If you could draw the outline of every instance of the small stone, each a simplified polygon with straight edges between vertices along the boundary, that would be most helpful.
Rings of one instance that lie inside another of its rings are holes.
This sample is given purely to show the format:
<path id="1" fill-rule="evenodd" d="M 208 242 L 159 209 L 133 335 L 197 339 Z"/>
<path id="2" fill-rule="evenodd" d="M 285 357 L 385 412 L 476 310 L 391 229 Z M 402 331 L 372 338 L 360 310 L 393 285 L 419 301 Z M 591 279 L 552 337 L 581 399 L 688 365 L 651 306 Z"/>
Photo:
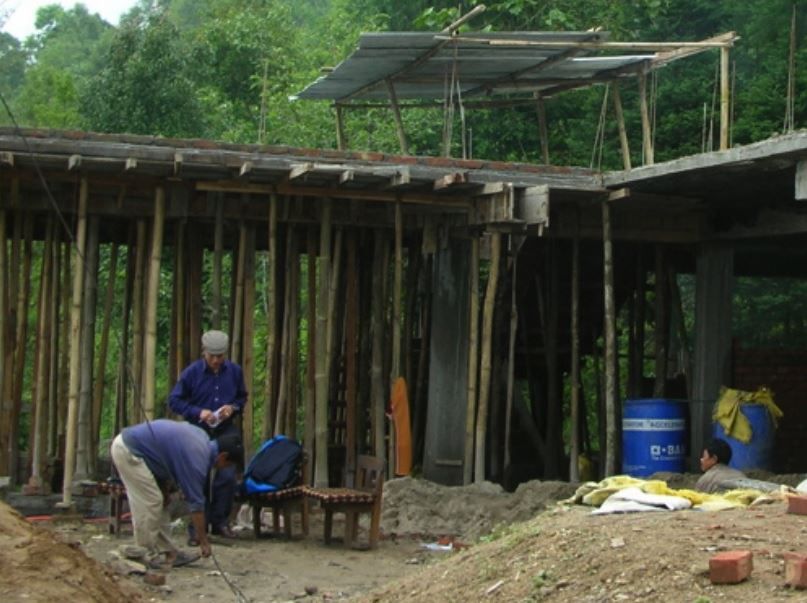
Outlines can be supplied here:
<path id="1" fill-rule="evenodd" d="M 304 589 L 307 595 L 312 596 L 318 593 L 318 588 L 317 586 L 309 585 L 311 586 L 306 586 Z"/>
<path id="2" fill-rule="evenodd" d="M 155 586 L 160 586 L 164 585 L 166 581 L 166 577 L 165 573 L 150 570 L 145 573 L 144 578 L 144 582 L 150 585 Z"/>

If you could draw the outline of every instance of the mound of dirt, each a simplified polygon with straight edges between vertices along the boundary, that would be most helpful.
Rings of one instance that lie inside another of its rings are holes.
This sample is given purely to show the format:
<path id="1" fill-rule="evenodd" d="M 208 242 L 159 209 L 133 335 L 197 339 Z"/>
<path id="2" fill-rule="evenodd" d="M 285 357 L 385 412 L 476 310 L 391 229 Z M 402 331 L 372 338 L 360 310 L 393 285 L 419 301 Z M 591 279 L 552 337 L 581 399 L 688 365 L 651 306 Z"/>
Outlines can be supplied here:
<path id="1" fill-rule="evenodd" d="M 498 526 L 528 520 L 556 501 L 571 496 L 576 487 L 566 482 L 546 481 L 532 481 L 521 484 L 514 493 L 508 493 L 498 485 L 490 482 L 454 487 L 443 486 L 429 481 L 409 478 L 401 478 L 385 482 L 381 527 L 384 535 L 418 535 L 424 537 L 451 536 L 466 542 L 471 542 L 489 533 Z"/>
<path id="2" fill-rule="evenodd" d="M 718 512 L 686 511 L 593 516 L 589 506 L 557 506 L 528 521 L 498 531 L 498 539 L 458 552 L 399 581 L 358 599 L 365 602 L 471 600 L 588 602 L 656 600 L 695 601 L 766 601 L 799 599 L 799 595 L 785 584 L 783 553 L 807 551 L 807 518 L 786 513 L 786 504 L 782 501 L 758 507 Z M 753 552 L 753 572 L 749 580 L 737 585 L 712 585 L 709 579 L 709 560 L 717 551 L 746 550 Z"/>
<path id="3" fill-rule="evenodd" d="M 32 525 L 4 502 L 0 503 L 0 601 L 24 601 L 48 603 L 55 601 L 143 601 L 142 597 L 99 563 L 89 557 L 80 549 L 62 541 L 51 532 Z"/>

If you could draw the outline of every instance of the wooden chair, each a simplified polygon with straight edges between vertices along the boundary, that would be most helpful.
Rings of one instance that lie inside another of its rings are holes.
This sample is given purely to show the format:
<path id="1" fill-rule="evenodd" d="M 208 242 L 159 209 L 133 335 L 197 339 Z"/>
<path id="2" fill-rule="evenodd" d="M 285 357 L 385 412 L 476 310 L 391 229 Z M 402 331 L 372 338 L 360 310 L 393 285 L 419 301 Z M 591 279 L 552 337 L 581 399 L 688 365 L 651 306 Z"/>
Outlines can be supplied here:
<path id="1" fill-rule="evenodd" d="M 124 523 L 123 517 L 124 513 L 124 509 L 128 508 L 128 499 L 126 489 L 121 480 L 113 477 L 104 482 L 98 482 L 98 488 L 99 492 L 108 494 L 109 498 L 108 532 L 113 535 L 120 536 L 121 528 L 121 524 Z"/>
<path id="2" fill-rule="evenodd" d="M 280 517 L 283 516 L 283 533 L 289 540 L 293 537 L 292 529 L 293 511 L 299 511 L 302 534 L 307 537 L 309 531 L 308 508 L 304 500 L 305 491 L 304 486 L 308 479 L 308 457 L 303 453 L 300 457 L 300 461 L 297 471 L 298 475 L 294 486 L 271 492 L 247 494 L 243 499 L 250 504 L 252 511 L 254 535 L 261 538 L 261 509 L 271 507 L 273 519 L 273 535 L 281 535 Z"/>
<path id="3" fill-rule="evenodd" d="M 370 525 L 368 537 L 368 546 L 371 550 L 376 547 L 379 539 L 383 481 L 383 460 L 370 456 L 360 455 L 357 460 L 357 465 L 354 488 L 323 488 L 305 487 L 305 497 L 318 500 L 325 513 L 324 528 L 324 539 L 326 544 L 330 544 L 332 532 L 333 513 L 345 513 L 345 526 L 344 545 L 353 547 L 358 535 L 358 520 L 361 513 L 370 513 Z"/>

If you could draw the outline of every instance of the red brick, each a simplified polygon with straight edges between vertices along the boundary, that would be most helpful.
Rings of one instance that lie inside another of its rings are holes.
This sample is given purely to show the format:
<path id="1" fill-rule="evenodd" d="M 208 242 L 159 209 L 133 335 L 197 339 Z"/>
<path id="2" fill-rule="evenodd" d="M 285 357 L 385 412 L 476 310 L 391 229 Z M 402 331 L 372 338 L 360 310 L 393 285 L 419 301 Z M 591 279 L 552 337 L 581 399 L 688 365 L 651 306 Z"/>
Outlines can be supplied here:
<path id="1" fill-rule="evenodd" d="M 784 554 L 785 566 L 785 579 L 787 585 L 800 589 L 807 588 L 807 554 L 787 552 Z"/>
<path id="2" fill-rule="evenodd" d="M 711 558 L 709 562 L 710 579 L 713 584 L 733 584 L 741 582 L 750 576 L 753 566 L 753 557 L 750 551 L 744 550 L 742 551 L 730 551 L 719 553 Z"/>
<path id="3" fill-rule="evenodd" d="M 790 495 L 788 498 L 788 505 L 787 512 L 789 513 L 801 515 L 807 515 L 807 496 L 803 495 Z"/>
<path id="4" fill-rule="evenodd" d="M 438 157 L 427 157 L 426 160 L 426 164 L 430 166 L 437 167 L 456 167 L 456 160 L 450 158 Z"/>

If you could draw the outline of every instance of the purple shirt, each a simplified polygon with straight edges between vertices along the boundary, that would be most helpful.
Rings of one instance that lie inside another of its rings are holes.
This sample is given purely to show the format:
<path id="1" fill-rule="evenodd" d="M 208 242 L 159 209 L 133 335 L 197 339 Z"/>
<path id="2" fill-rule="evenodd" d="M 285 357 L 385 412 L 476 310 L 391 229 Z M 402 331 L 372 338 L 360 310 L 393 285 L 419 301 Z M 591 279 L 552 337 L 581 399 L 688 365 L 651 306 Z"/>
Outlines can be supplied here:
<path id="1" fill-rule="evenodd" d="M 226 359 L 215 374 L 209 367 L 203 357 L 202 358 L 186 366 L 169 396 L 169 406 L 172 411 L 194 424 L 199 424 L 201 410 L 206 409 L 214 411 L 227 404 L 233 405 L 235 413 L 241 413 L 248 397 L 241 367 Z"/>
<path id="2" fill-rule="evenodd" d="M 158 419 L 122 429 L 122 438 L 125 445 L 134 456 L 142 458 L 158 482 L 174 482 L 182 492 L 191 512 L 203 511 L 205 507 L 205 490 L 208 476 L 218 454 L 218 443 L 214 440 L 210 440 L 204 431 L 188 423 L 164 419 Z"/>

